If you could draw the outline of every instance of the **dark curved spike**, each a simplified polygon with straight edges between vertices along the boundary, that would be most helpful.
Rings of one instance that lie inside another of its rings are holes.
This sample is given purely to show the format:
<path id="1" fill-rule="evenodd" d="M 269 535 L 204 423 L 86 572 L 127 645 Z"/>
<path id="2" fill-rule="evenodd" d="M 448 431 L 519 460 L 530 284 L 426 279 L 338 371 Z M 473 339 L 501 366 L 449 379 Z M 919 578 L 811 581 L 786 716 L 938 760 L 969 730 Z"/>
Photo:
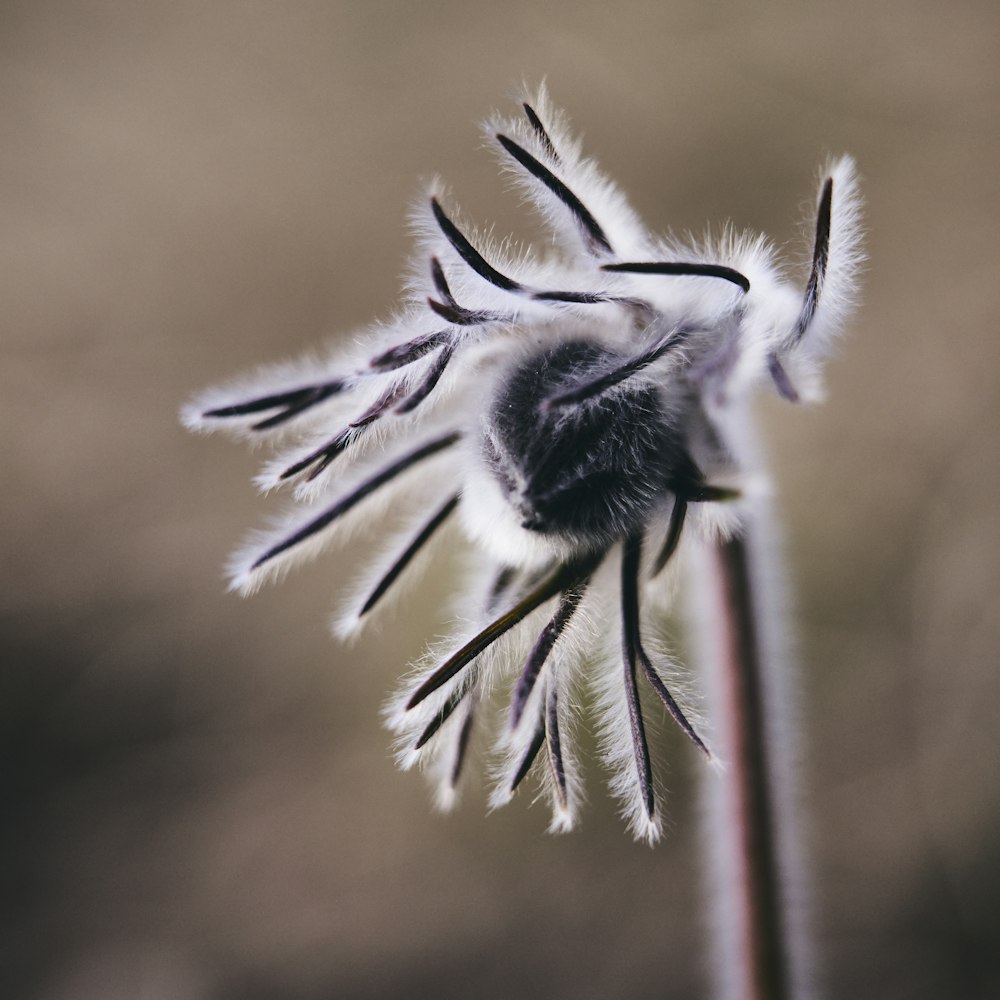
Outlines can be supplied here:
<path id="1" fill-rule="evenodd" d="M 624 301 L 625 300 L 597 293 L 591 293 L 560 291 L 540 291 L 532 294 L 532 299 L 539 301 L 572 303 L 573 304 L 594 304 Z"/>
<path id="2" fill-rule="evenodd" d="M 405 382 L 401 379 L 387 387 L 370 407 L 348 425 L 352 429 L 360 429 L 372 423 L 388 410 L 405 393 Z"/>
<path id="3" fill-rule="evenodd" d="M 441 330 L 433 333 L 421 335 L 407 342 L 392 347 L 369 361 L 369 366 L 377 371 L 386 372 L 408 365 L 417 360 L 451 340 L 453 336 L 451 330 Z"/>
<path id="4" fill-rule="evenodd" d="M 279 476 L 279 480 L 284 481 L 293 477 L 304 471 L 311 466 L 316 465 L 308 477 L 310 481 L 320 474 L 337 456 L 343 452 L 353 436 L 351 428 L 345 428 L 323 445 L 311 452 L 282 471 Z"/>
<path id="5" fill-rule="evenodd" d="M 378 419 L 402 394 L 402 383 L 396 383 L 387 388 L 373 404 L 359 417 L 327 442 L 290 466 L 280 474 L 279 479 L 283 481 L 293 477 L 311 466 L 315 466 L 307 477 L 307 481 L 313 481 L 328 467 L 330 463 L 344 451 L 349 443 L 356 437 L 358 431 Z"/>
<path id="6" fill-rule="evenodd" d="M 439 711 L 427 725 L 413 746 L 413 750 L 419 750 L 423 748 L 451 716 L 471 690 L 471 685 L 455 692 L 445 703 Z"/>
<path id="7" fill-rule="evenodd" d="M 601 269 L 608 272 L 703 277 L 711 277 L 723 279 L 739 286 L 746 294 L 750 289 L 750 280 L 740 272 L 727 266 L 695 262 L 625 262 L 601 265 Z"/>
<path id="8" fill-rule="evenodd" d="M 637 298 L 607 294 L 578 292 L 554 290 L 555 291 L 540 291 L 532 293 L 531 298 L 536 301 L 586 305 L 595 304 L 614 304 L 640 312 L 651 318 L 655 313 L 649 303 Z"/>
<path id="9" fill-rule="evenodd" d="M 613 252 L 610 242 L 600 225 L 572 190 L 547 167 L 525 149 L 505 135 L 498 133 L 496 138 L 506 152 L 564 203 L 577 220 L 592 251 L 596 253 L 609 254 Z"/>
<path id="10" fill-rule="evenodd" d="M 638 647 L 640 664 L 647 679 L 668 712 L 695 746 L 711 761 L 712 757 L 711 752 L 686 718 L 653 666 L 642 646 Z"/>
<path id="11" fill-rule="evenodd" d="M 798 403 L 801 399 L 776 353 L 772 352 L 768 356 L 767 361 L 769 373 L 779 394 L 789 402 Z"/>
<path id="12" fill-rule="evenodd" d="M 458 306 L 451 291 L 442 266 L 437 256 L 431 256 L 431 270 L 432 278 L 435 288 L 440 296 L 449 304 L 453 306 Z"/>
<path id="13" fill-rule="evenodd" d="M 537 137 L 548 154 L 554 162 L 559 163 L 560 161 L 558 154 L 550 137 L 534 108 L 529 103 L 525 102 L 521 105 Z"/>
<path id="14" fill-rule="evenodd" d="M 322 383 L 300 387 L 259 397 L 240 403 L 215 408 L 202 412 L 203 418 L 229 418 L 246 416 L 274 409 L 279 412 L 253 425 L 252 430 L 266 430 L 285 422 L 347 388 L 349 379 L 339 378 Z"/>
<path id="15" fill-rule="evenodd" d="M 742 492 L 736 488 L 719 486 L 703 482 L 693 482 L 686 485 L 683 495 L 688 502 L 730 502 L 742 498 Z"/>
<path id="16" fill-rule="evenodd" d="M 506 613 L 498 618 L 466 643 L 425 680 L 418 687 L 406 705 L 407 710 L 412 709 L 454 677 L 476 657 L 534 610 L 564 590 L 578 585 L 592 573 L 603 557 L 604 552 L 585 556 L 578 562 L 564 564 Z"/>
<path id="17" fill-rule="evenodd" d="M 470 268 L 486 281 L 506 291 L 517 292 L 523 290 L 520 284 L 495 269 L 484 259 L 442 209 L 437 198 L 431 197 L 431 207 L 436 221 L 442 232 L 454 249 Z"/>
<path id="18" fill-rule="evenodd" d="M 516 728 L 541 670 L 556 642 L 565 630 L 577 609 L 585 592 L 588 580 L 582 580 L 578 586 L 566 590 L 562 595 L 556 612 L 543 629 L 529 655 L 515 689 L 511 707 L 511 727 Z"/>
<path id="19" fill-rule="evenodd" d="M 822 190 L 818 207 L 812 263 L 800 313 L 793 332 L 792 341 L 793 345 L 801 339 L 813 319 L 818 303 L 828 264 L 832 209 L 833 181 L 832 177 L 827 179 Z"/>
<path id="20" fill-rule="evenodd" d="M 513 317 L 506 317 L 493 313 L 468 309 L 455 303 L 442 303 L 429 296 L 427 302 L 433 312 L 450 323 L 460 326 L 474 326 L 494 322 L 511 322 Z"/>
<path id="21" fill-rule="evenodd" d="M 513 793 L 528 774 L 537 757 L 544 742 L 546 733 L 545 728 L 544 717 L 540 717 L 533 738 L 520 763 L 509 787 L 509 791 Z"/>
<path id="22" fill-rule="evenodd" d="M 599 395 L 628 379 L 681 344 L 693 331 L 687 328 L 679 328 L 662 338 L 648 349 L 634 356 L 612 371 L 572 388 L 545 399 L 541 404 L 543 410 L 581 402 Z"/>
<path id="23" fill-rule="evenodd" d="M 655 798 L 650 753 L 645 731 L 636 679 L 636 670 L 639 657 L 639 598 L 638 577 L 641 558 L 641 537 L 634 535 L 625 539 L 623 543 L 621 588 L 623 633 L 622 637 L 625 691 L 627 702 L 635 763 L 646 815 L 652 821 L 655 814 Z"/>
<path id="24" fill-rule="evenodd" d="M 626 662 L 627 693 L 633 697 L 628 685 L 635 683 L 636 664 L 640 665 L 644 674 L 672 718 L 694 745 L 707 756 L 712 757 L 705 744 L 687 719 L 652 665 L 641 641 L 638 576 L 641 557 L 641 537 L 633 536 L 624 541 L 622 568 L 622 602 L 623 644 Z M 629 708 L 633 726 L 633 738 L 644 737 L 637 690 L 634 694 L 635 706 L 630 699 Z M 645 747 L 646 762 L 648 765 L 648 747 Z M 651 784 L 647 793 L 652 794 Z"/>
<path id="25" fill-rule="evenodd" d="M 312 537 L 338 519 L 389 481 L 420 462 L 455 444 L 461 438 L 461 432 L 454 431 L 425 443 L 412 451 L 404 455 L 374 475 L 302 527 L 272 546 L 253 562 L 250 568 L 254 570 L 281 554 Z"/>
<path id="26" fill-rule="evenodd" d="M 455 494 L 429 519 L 380 580 L 368 597 L 358 615 L 359 619 L 367 614 L 385 594 L 417 554 L 457 507 L 459 495 Z"/>
<path id="27" fill-rule="evenodd" d="M 470 705 L 463 720 L 457 736 L 455 756 L 449 780 L 452 788 L 456 787 L 460 778 L 470 742 L 471 735 L 475 714 L 475 705 Z"/>
<path id="28" fill-rule="evenodd" d="M 550 302 L 560 302 L 572 304 L 602 304 L 609 303 L 644 308 L 649 308 L 641 300 L 606 294 L 554 290 L 552 291 L 540 291 L 532 293 L 531 298 L 537 301 Z"/>
<path id="29" fill-rule="evenodd" d="M 664 542 L 654 562 L 651 578 L 657 576 L 662 570 L 675 552 L 680 539 L 687 512 L 688 501 L 683 497 L 676 494 L 667 532 Z"/>
<path id="30" fill-rule="evenodd" d="M 556 685 L 550 682 L 547 688 L 546 697 L 545 727 L 547 740 L 549 764 L 552 771 L 553 781 L 560 803 L 565 808 L 568 802 L 566 773 L 563 756 L 558 717 L 558 703 Z"/>
<path id="31" fill-rule="evenodd" d="M 400 414 L 411 412 L 427 398 L 434 389 L 452 358 L 456 350 L 456 344 L 449 343 L 440 349 L 438 356 L 431 362 L 423 379 L 416 388 L 405 397 L 396 408 L 396 412 Z"/>

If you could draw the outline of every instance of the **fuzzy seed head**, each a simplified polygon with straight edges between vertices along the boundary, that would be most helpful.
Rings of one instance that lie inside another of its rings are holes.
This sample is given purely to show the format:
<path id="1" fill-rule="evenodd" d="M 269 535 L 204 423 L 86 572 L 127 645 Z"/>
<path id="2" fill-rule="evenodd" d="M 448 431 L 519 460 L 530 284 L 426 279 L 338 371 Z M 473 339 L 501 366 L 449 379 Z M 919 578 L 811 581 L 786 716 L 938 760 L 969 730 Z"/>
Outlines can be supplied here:
<path id="1" fill-rule="evenodd" d="M 193 431 L 228 429 L 240 437 L 273 441 L 278 452 L 257 478 L 261 488 L 290 490 L 294 503 L 272 528 L 253 534 L 231 563 L 232 587 L 247 593 L 358 529 L 382 525 L 385 511 L 405 507 L 411 518 L 351 587 L 335 627 L 349 637 L 417 581 L 435 543 L 470 553 L 455 630 L 415 665 L 385 712 L 402 766 L 425 768 L 441 809 L 455 805 L 476 735 L 499 700 L 491 806 L 508 802 L 525 781 L 535 781 L 551 804 L 553 833 L 574 828 L 584 793 L 576 736 L 583 725 L 597 728 L 611 787 L 636 838 L 654 843 L 661 834 L 663 807 L 647 736 L 656 717 L 669 716 L 696 750 L 711 758 L 692 699 L 675 697 L 679 670 L 656 640 L 644 609 L 663 606 L 670 565 L 683 561 L 684 538 L 692 531 L 711 536 L 739 531 L 742 497 L 755 488 L 755 473 L 740 448 L 739 412 L 755 389 L 769 387 L 791 402 L 816 395 L 819 365 L 853 307 L 861 261 L 860 205 L 852 160 L 838 159 L 822 174 L 811 231 L 811 266 L 800 285 L 787 280 L 765 238 L 731 231 L 690 246 L 648 234 L 620 192 L 583 153 L 543 89 L 524 97 L 516 116 L 491 118 L 485 130 L 506 174 L 552 229 L 558 253 L 544 256 L 492 240 L 463 221 L 442 185 L 435 183 L 413 214 L 417 245 L 406 301 L 395 319 L 361 332 L 350 351 L 274 368 L 199 395 L 181 413 Z"/>

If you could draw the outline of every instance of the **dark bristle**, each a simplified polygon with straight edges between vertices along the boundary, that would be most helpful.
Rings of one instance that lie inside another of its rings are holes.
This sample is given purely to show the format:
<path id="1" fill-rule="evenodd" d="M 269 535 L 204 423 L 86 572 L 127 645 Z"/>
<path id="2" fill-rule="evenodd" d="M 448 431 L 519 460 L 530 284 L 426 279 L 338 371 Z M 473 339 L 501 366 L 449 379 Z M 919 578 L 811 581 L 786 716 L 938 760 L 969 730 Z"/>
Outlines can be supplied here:
<path id="1" fill-rule="evenodd" d="M 457 507 L 459 496 L 456 494 L 448 499 L 444 505 L 430 518 L 377 584 L 365 602 L 358 616 L 360 618 L 367 614 L 379 601 L 423 547 Z"/>
<path id="2" fill-rule="evenodd" d="M 550 766 L 557 795 L 561 805 L 565 808 L 567 804 L 567 785 L 558 718 L 558 707 L 557 690 L 555 684 L 550 681 L 546 693 L 546 732 Z"/>
<path id="3" fill-rule="evenodd" d="M 527 775 L 532 767 L 545 740 L 545 729 L 544 718 L 540 718 L 531 742 L 520 762 L 509 787 L 511 794 L 515 791 Z"/>
<path id="4" fill-rule="evenodd" d="M 379 488 L 413 466 L 456 443 L 461 437 L 460 432 L 455 431 L 432 440 L 411 451 L 377 473 L 305 525 L 264 552 L 251 566 L 251 570 L 255 570 L 281 554 L 316 535 L 373 493 Z"/>
<path id="5" fill-rule="evenodd" d="M 779 394 L 789 402 L 796 403 L 800 401 L 799 395 L 777 355 L 773 352 L 768 355 L 768 371 Z"/>
<path id="6" fill-rule="evenodd" d="M 793 344 L 801 339 L 814 317 L 826 272 L 828 262 L 832 212 L 833 179 L 828 177 L 822 190 L 818 208 L 813 255 L 810 273 L 805 292 L 802 305 L 793 336 Z"/>
<path id="7" fill-rule="evenodd" d="M 448 330 L 443 330 L 428 334 L 422 335 L 402 344 L 396 345 L 371 360 L 369 364 L 372 369 L 382 372 L 387 372 L 413 363 L 449 341 L 452 337 L 452 332 Z"/>
<path id="8" fill-rule="evenodd" d="M 603 553 L 583 557 L 578 563 L 564 564 L 506 613 L 494 621 L 465 644 L 418 686 L 406 706 L 407 710 L 412 709 L 458 674 L 477 656 L 537 608 L 567 588 L 577 586 L 591 574 L 603 557 Z"/>
<path id="9" fill-rule="evenodd" d="M 289 407 L 275 415 L 257 422 L 252 425 L 251 429 L 255 431 L 263 431 L 272 429 L 285 423 L 293 419 L 311 408 L 317 401 L 310 399 L 294 406 Z"/>
<path id="10" fill-rule="evenodd" d="M 420 750 L 427 744 L 454 712 L 471 690 L 471 687 L 465 687 L 459 691 L 455 692 L 445 703 L 439 711 L 427 725 L 413 746 L 413 750 Z"/>
<path id="11" fill-rule="evenodd" d="M 310 467 L 319 463 L 316 468 L 310 474 L 310 480 L 314 478 L 334 460 L 344 450 L 351 439 L 351 430 L 347 427 L 319 448 L 313 451 L 284 470 L 279 476 L 279 480 L 284 481 L 292 478 Z"/>
<path id="12" fill-rule="evenodd" d="M 521 285 L 495 269 L 484 259 L 442 209 L 436 197 L 431 197 L 432 211 L 436 221 L 442 232 L 454 249 L 470 268 L 486 281 L 506 291 L 517 292 L 523 290 Z"/>
<path id="13" fill-rule="evenodd" d="M 654 562 L 651 578 L 660 573 L 675 552 L 680 540 L 689 502 L 679 495 L 675 497 L 665 540 Z"/>
<path id="14" fill-rule="evenodd" d="M 400 414 L 411 412 L 425 400 L 435 388 L 456 351 L 456 344 L 449 343 L 440 349 L 438 356 L 431 362 L 424 377 L 414 390 L 407 395 L 396 407 L 396 412 Z"/>
<path id="15" fill-rule="evenodd" d="M 578 304 L 593 304 L 604 303 L 615 300 L 598 293 L 589 293 L 562 291 L 540 291 L 532 294 L 532 298 L 538 301 L 559 302 Z"/>
<path id="16" fill-rule="evenodd" d="M 449 303 L 442 303 L 429 296 L 427 300 L 429 306 L 434 313 L 448 322 L 460 326 L 469 326 L 482 325 L 487 323 L 503 321 L 504 317 L 491 313 L 467 309 L 453 302 Z"/>
<path id="17" fill-rule="evenodd" d="M 707 758 L 711 759 L 711 752 L 681 710 L 653 666 L 641 644 L 638 648 L 640 666 L 648 681 L 670 715 L 690 740 Z"/>
<path id="18" fill-rule="evenodd" d="M 555 290 L 534 292 L 531 297 L 536 301 L 584 305 L 601 304 L 612 304 L 627 308 L 643 314 L 651 320 L 654 315 L 654 311 L 649 303 L 637 298 L 598 293 L 591 293 Z"/>
<path id="19" fill-rule="evenodd" d="M 676 276 L 707 277 L 719 278 L 735 284 L 745 293 L 750 291 L 750 280 L 737 270 L 721 265 L 691 262 L 623 262 L 603 265 L 601 269 L 608 272 Z"/>
<path id="20" fill-rule="evenodd" d="M 299 405 L 316 399 L 321 393 L 325 393 L 324 398 L 342 390 L 345 386 L 347 380 L 339 379 L 331 382 L 301 387 L 256 398 L 245 402 L 207 410 L 203 413 L 203 417 L 226 418 L 249 415 L 267 410 Z"/>
<path id="21" fill-rule="evenodd" d="M 252 430 L 268 430 L 293 418 L 345 389 L 349 382 L 345 379 L 336 379 L 330 381 L 255 398 L 244 402 L 211 409 L 203 412 L 203 418 L 223 419 L 247 416 L 271 410 L 280 411 L 252 425 Z"/>
<path id="22" fill-rule="evenodd" d="M 518 724 L 542 667 L 548 658 L 556 642 L 565 630 L 577 609 L 585 591 L 587 581 L 582 581 L 579 586 L 565 591 L 561 597 L 557 611 L 543 629 L 529 655 L 524 668 L 516 686 L 511 708 L 511 724 L 514 729 Z"/>
<path id="23" fill-rule="evenodd" d="M 547 167 L 525 149 L 505 135 L 497 133 L 496 138 L 506 152 L 555 195 L 573 214 L 582 230 L 585 238 L 593 251 L 600 254 L 611 254 L 613 250 L 607 237 L 600 225 L 572 190 Z"/>
<path id="24" fill-rule="evenodd" d="M 559 157 L 550 136 L 541 121 L 534 108 L 529 103 L 525 102 L 521 104 L 524 112 L 534 132 L 547 153 L 555 163 L 560 163 Z"/>
<path id="25" fill-rule="evenodd" d="M 306 481 L 313 481 L 338 457 L 355 438 L 358 431 L 374 422 L 381 415 L 400 397 L 403 388 L 402 383 L 395 383 L 387 388 L 373 404 L 366 411 L 330 440 L 283 471 L 278 478 L 283 481 L 289 479 L 314 465 Z"/>
<path id="26" fill-rule="evenodd" d="M 470 706 L 458 732 L 456 743 L 455 757 L 450 776 L 450 785 L 454 789 L 458 784 L 468 752 L 475 715 L 474 706 Z"/>
<path id="27" fill-rule="evenodd" d="M 627 702 L 635 763 L 647 817 L 652 820 L 655 814 L 655 798 L 650 755 L 642 714 L 637 685 L 636 671 L 640 645 L 639 634 L 639 598 L 638 577 L 641 558 L 641 538 L 632 535 L 623 542 L 621 589 L 622 609 L 622 636 L 625 692 Z"/>
<path id="28" fill-rule="evenodd" d="M 373 404 L 358 417 L 349 424 L 350 429 L 359 429 L 369 425 L 381 416 L 405 394 L 405 382 L 401 379 L 387 387 L 379 396 Z"/>
<path id="29" fill-rule="evenodd" d="M 318 463 L 314 466 L 306 477 L 307 482 L 315 481 L 326 469 L 332 462 L 335 458 L 339 456 L 350 442 L 353 439 L 345 433 L 343 444 L 339 447 L 326 450 Z"/>
<path id="30" fill-rule="evenodd" d="M 435 288 L 440 296 L 449 304 L 453 306 L 458 306 L 451 291 L 439 259 L 435 256 L 431 256 L 431 270 L 432 278 Z"/>
<path id="31" fill-rule="evenodd" d="M 624 541 L 622 567 L 622 605 L 623 647 L 626 664 L 626 692 L 629 699 L 629 711 L 640 776 L 649 807 L 648 814 L 652 819 L 652 789 L 648 747 L 645 743 L 644 730 L 636 685 L 636 666 L 640 666 L 648 681 L 674 721 L 697 748 L 710 758 L 708 749 L 679 707 L 652 665 L 641 641 L 638 576 L 641 559 L 641 538 L 634 536 Z"/>
<path id="32" fill-rule="evenodd" d="M 543 403 L 543 409 L 549 409 L 574 404 L 598 396 L 636 374 L 681 344 L 692 331 L 687 329 L 679 329 L 673 331 L 651 347 L 629 359 L 624 363 L 607 373 L 573 388 L 547 398 Z"/>
<path id="33" fill-rule="evenodd" d="M 687 484 L 683 496 L 689 502 L 731 502 L 739 499 L 743 496 L 740 490 L 729 487 L 717 486 L 707 483 L 697 481 Z"/>

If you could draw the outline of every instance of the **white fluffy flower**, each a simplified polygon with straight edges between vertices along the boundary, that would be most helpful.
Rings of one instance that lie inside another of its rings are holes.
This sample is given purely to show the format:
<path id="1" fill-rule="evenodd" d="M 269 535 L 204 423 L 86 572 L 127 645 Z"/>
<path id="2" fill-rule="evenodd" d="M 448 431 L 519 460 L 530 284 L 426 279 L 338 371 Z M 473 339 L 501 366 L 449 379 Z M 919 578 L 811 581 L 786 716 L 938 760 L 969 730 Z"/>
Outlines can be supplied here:
<path id="1" fill-rule="evenodd" d="M 407 302 L 394 321 L 368 329 L 348 356 L 308 359 L 203 394 L 183 411 L 188 427 L 276 437 L 283 449 L 258 478 L 262 488 L 290 486 L 296 502 L 284 521 L 250 539 L 231 564 L 233 587 L 247 592 L 397 503 L 415 516 L 351 593 L 337 629 L 349 635 L 415 577 L 431 540 L 471 553 L 456 633 L 427 652 L 387 710 L 403 766 L 426 765 L 442 807 L 453 802 L 471 738 L 497 694 L 504 705 L 492 725 L 498 758 L 492 804 L 505 803 L 529 773 L 537 774 L 553 808 L 552 830 L 572 828 L 583 792 L 575 732 L 594 718 L 615 793 L 636 836 L 654 841 L 662 816 L 647 744 L 645 710 L 658 700 L 699 750 L 710 753 L 672 693 L 677 667 L 644 640 L 641 603 L 666 587 L 660 572 L 674 553 L 685 523 L 708 533 L 739 531 L 740 497 L 752 483 L 727 428 L 752 389 L 768 383 L 791 401 L 815 390 L 817 365 L 851 305 L 860 257 L 857 193 L 852 162 L 844 157 L 825 171 L 818 193 L 812 266 L 803 292 L 784 279 L 766 239 L 730 232 L 700 245 L 683 245 L 648 235 L 618 189 L 585 156 L 543 90 L 522 103 L 518 118 L 490 120 L 485 127 L 505 169 L 551 227 L 558 254 L 545 257 L 494 243 L 457 220 L 450 199 L 435 185 L 415 214 L 417 246 Z"/>

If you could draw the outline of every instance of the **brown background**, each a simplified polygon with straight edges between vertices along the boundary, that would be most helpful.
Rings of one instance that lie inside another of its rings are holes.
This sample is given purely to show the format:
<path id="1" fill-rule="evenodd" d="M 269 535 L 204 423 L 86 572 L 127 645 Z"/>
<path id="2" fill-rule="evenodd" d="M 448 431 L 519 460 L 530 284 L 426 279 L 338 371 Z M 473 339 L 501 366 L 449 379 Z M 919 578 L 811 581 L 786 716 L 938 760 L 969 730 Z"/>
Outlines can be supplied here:
<path id="1" fill-rule="evenodd" d="M 998 344 L 1000 17 L 993 2 L 712 4 L 701 1 L 599 3 L 89 2 L 26 0 L 0 5 L 0 419 L 2 423 L 0 701 L 1 993 L 20 998 L 586 997 L 704 996 L 698 813 L 692 754 L 669 740 L 672 830 L 655 852 L 630 842 L 591 767 L 590 804 L 580 833 L 550 839 L 543 807 L 521 802 L 487 819 L 481 788 L 449 819 L 432 813 L 421 780 L 393 769 L 378 708 L 427 628 L 425 607 L 348 653 L 328 637 L 323 620 L 354 557 L 332 556 L 246 603 L 224 592 L 219 569 L 231 547 L 268 509 L 247 484 L 256 460 L 224 441 L 188 438 L 176 424 L 177 405 L 195 389 L 390 313 L 409 248 L 403 219 L 423 177 L 444 173 L 468 216 L 518 229 L 526 219 L 481 149 L 476 124 L 522 79 L 548 78 L 554 96 L 654 229 L 695 230 L 724 219 L 794 241 L 817 167 L 828 152 L 853 151 L 864 177 L 870 253 L 864 308 L 830 373 L 830 403 L 807 413 L 776 403 L 764 407 L 798 594 L 811 833 L 822 966 L 830 997 L 983 998 L 1000 995 L 1000 802 L 998 791 L 1000 592 Z"/>

